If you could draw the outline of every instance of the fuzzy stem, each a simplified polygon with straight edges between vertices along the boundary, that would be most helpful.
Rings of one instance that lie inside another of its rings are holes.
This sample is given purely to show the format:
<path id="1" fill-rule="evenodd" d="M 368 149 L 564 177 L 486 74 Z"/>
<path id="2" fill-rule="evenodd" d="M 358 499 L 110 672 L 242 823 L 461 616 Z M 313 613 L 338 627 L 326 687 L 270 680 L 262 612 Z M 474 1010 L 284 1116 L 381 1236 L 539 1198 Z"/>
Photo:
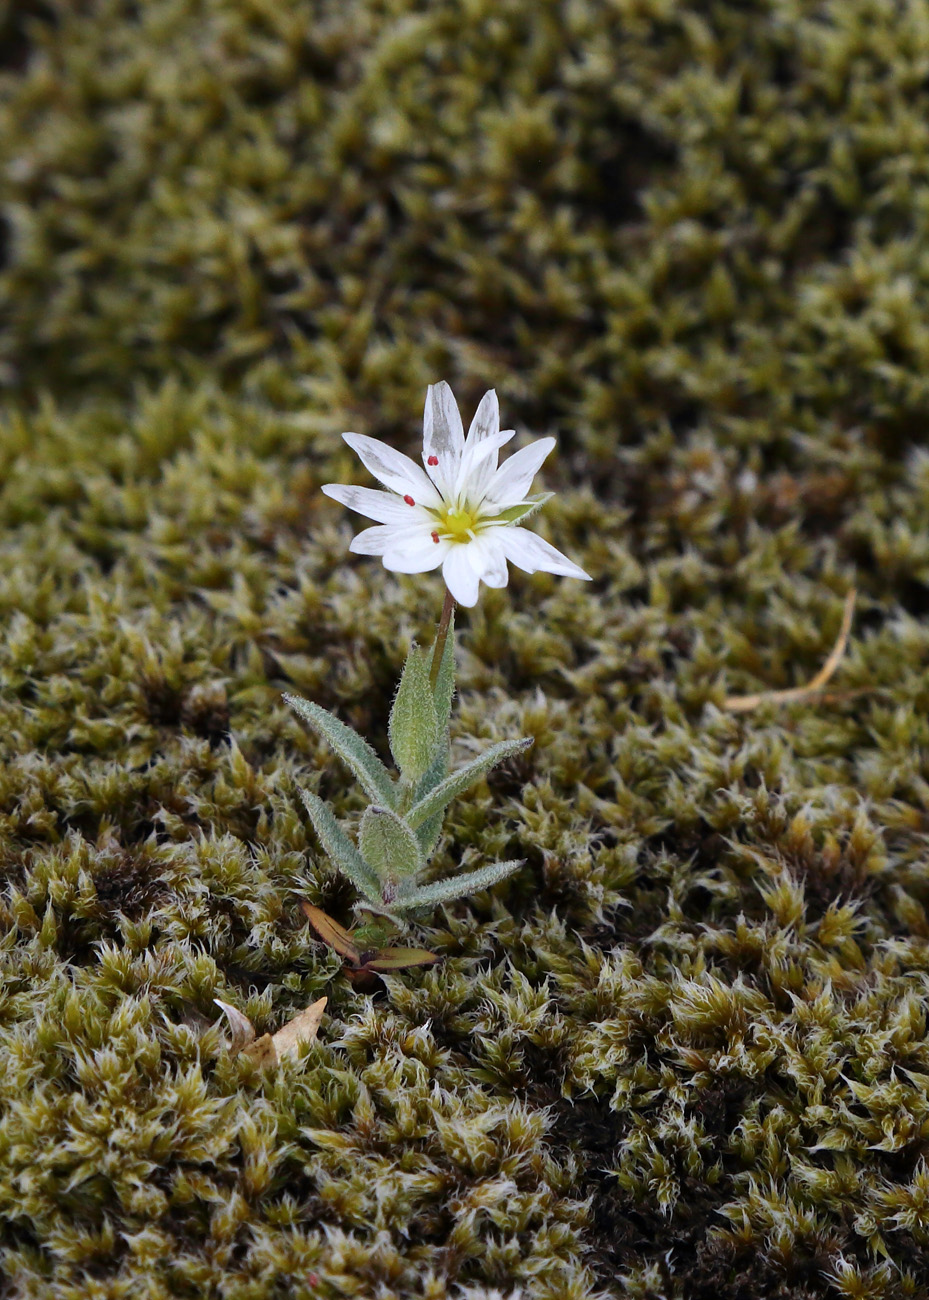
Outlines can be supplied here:
<path id="1" fill-rule="evenodd" d="M 450 621 L 454 608 L 455 603 L 450 591 L 446 589 L 441 617 L 435 641 L 430 672 L 430 686 L 434 688 L 437 680 L 444 653 Z"/>

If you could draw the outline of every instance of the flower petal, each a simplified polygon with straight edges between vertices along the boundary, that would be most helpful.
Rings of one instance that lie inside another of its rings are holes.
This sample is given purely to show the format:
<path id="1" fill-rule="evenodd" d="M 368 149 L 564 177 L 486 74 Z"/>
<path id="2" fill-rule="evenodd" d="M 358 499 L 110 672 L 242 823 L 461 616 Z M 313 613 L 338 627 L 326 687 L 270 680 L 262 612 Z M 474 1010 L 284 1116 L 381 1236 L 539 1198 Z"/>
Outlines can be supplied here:
<path id="1" fill-rule="evenodd" d="M 481 563 L 481 581 L 491 588 L 501 588 L 507 586 L 508 576 L 506 556 L 498 535 L 501 530 L 494 529 L 479 534 L 471 545 Z"/>
<path id="2" fill-rule="evenodd" d="M 363 555 L 382 556 L 388 549 L 395 548 L 404 540 L 404 534 L 394 526 L 388 525 L 379 525 L 364 530 L 355 536 L 350 543 L 349 550 L 354 553 Z M 418 528 L 415 533 L 420 534 Z"/>
<path id="3" fill-rule="evenodd" d="M 555 437 L 547 437 L 536 440 L 507 459 L 494 474 L 486 488 L 486 500 L 502 507 L 522 503 L 542 463 L 556 445 Z"/>
<path id="4" fill-rule="evenodd" d="M 451 543 L 443 564 L 443 576 L 449 591 L 458 604 L 467 607 L 473 607 L 477 602 L 482 569 L 480 555 L 475 549 L 473 543 Z"/>
<path id="5" fill-rule="evenodd" d="M 383 555 L 383 564 L 389 571 L 404 573 L 430 572 L 442 563 L 452 544 L 445 538 L 435 542 L 431 533 L 427 528 L 397 540 L 386 549 Z"/>
<path id="6" fill-rule="evenodd" d="M 497 469 L 497 451 L 514 436 L 515 430 L 499 431 L 472 445 L 466 445 L 455 486 L 455 495 L 464 503 L 480 504 L 487 486 Z"/>
<path id="7" fill-rule="evenodd" d="M 352 485 L 326 484 L 321 488 L 324 494 L 362 515 L 381 523 L 408 526 L 414 522 L 416 507 L 412 507 L 399 496 L 395 494 Z"/>
<path id="8" fill-rule="evenodd" d="M 443 381 L 435 385 L 428 386 L 424 413 L 423 459 L 428 473 L 445 498 L 449 499 L 457 479 L 459 467 L 464 450 L 464 432 L 460 414 L 451 389 L 447 382 Z M 436 460 L 436 464 L 430 464 L 430 460 Z"/>
<path id="9" fill-rule="evenodd" d="M 470 447 L 498 432 L 500 427 L 499 405 L 495 390 L 488 390 L 483 397 L 472 420 L 466 440 L 466 445 Z"/>
<path id="10" fill-rule="evenodd" d="M 518 567 L 528 573 L 541 571 L 589 580 L 591 576 L 538 535 L 517 527 L 500 527 L 494 534 L 508 559 Z"/>
<path id="11" fill-rule="evenodd" d="M 365 466 L 382 484 L 403 496 L 411 495 L 416 503 L 428 507 L 435 508 L 441 505 L 441 499 L 435 488 L 421 468 L 408 457 L 383 442 L 364 435 L 345 433 L 342 438 L 359 456 Z"/>

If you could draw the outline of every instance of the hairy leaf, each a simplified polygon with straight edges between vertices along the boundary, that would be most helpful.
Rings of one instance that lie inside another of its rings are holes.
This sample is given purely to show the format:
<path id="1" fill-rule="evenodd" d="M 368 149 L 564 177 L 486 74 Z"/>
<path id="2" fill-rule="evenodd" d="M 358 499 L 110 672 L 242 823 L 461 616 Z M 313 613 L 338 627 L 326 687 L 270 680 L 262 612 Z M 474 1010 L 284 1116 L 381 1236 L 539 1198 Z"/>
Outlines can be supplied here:
<path id="1" fill-rule="evenodd" d="M 523 859 L 496 863 L 461 875 L 425 885 L 404 895 L 396 901 L 395 907 L 407 909 L 450 901 L 489 887 L 513 873 L 524 863 Z"/>
<path id="2" fill-rule="evenodd" d="M 525 522 L 533 516 L 555 495 L 551 492 L 545 492 L 531 498 L 525 502 L 502 511 L 498 517 L 511 524 Z"/>
<path id="3" fill-rule="evenodd" d="M 415 829 L 446 807 L 455 798 L 462 793 L 490 769 L 510 756 L 531 746 L 534 741 L 530 738 L 521 738 L 516 740 L 499 742 L 464 766 L 451 774 L 411 808 L 406 816 L 407 824 Z"/>
<path id="4" fill-rule="evenodd" d="M 301 796 L 325 851 L 333 861 L 353 883 L 360 890 L 370 899 L 376 902 L 382 899 L 378 879 L 336 820 L 330 808 L 314 794 L 302 789 Z"/>
<path id="5" fill-rule="evenodd" d="M 429 767 L 415 789 L 414 803 L 418 803 L 434 790 L 448 776 L 449 746 L 446 736 L 440 743 Z M 440 834 L 444 818 L 444 809 L 440 809 L 414 829 L 424 857 L 428 858 L 435 846 Z"/>
<path id="6" fill-rule="evenodd" d="M 391 810 L 373 804 L 365 812 L 362 818 L 359 836 L 359 847 L 364 860 L 382 881 L 405 876 L 415 876 L 425 865 L 416 836 L 400 817 Z"/>
<path id="7" fill-rule="evenodd" d="M 283 698 L 292 707 L 332 746 L 363 786 L 370 797 L 389 807 L 396 807 L 397 790 L 387 770 L 368 743 L 352 729 L 326 710 L 312 702 L 290 694 L 285 693 Z"/>
<path id="8" fill-rule="evenodd" d="M 411 784 L 418 782 L 431 763 L 439 736 L 439 728 L 435 704 L 429 679 L 428 651 L 414 645 L 407 657 L 389 720 L 389 739 L 391 751 L 404 779 Z"/>

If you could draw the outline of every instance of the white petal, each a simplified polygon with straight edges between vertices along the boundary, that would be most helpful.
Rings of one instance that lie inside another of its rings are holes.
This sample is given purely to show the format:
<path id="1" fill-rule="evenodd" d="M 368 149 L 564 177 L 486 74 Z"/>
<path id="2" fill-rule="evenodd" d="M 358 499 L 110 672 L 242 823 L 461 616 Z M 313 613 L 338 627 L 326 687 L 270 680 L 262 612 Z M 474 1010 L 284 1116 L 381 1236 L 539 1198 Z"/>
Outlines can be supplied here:
<path id="1" fill-rule="evenodd" d="M 443 564 L 443 576 L 449 591 L 458 604 L 467 607 L 473 607 L 477 602 L 482 569 L 479 553 L 475 551 L 473 543 L 451 543 Z"/>
<path id="2" fill-rule="evenodd" d="M 470 426 L 466 441 L 467 446 L 472 446 L 498 432 L 500 428 L 499 405 L 495 390 L 488 390 L 481 400 Z"/>
<path id="3" fill-rule="evenodd" d="M 516 431 L 499 431 L 472 445 L 467 445 L 463 455 L 454 492 L 462 501 L 477 504 L 483 499 L 486 488 L 497 468 L 497 453 L 501 447 L 511 440 Z"/>
<path id="4" fill-rule="evenodd" d="M 366 555 L 381 556 L 389 549 L 398 547 L 406 538 L 406 533 L 391 525 L 379 525 L 364 530 L 355 536 L 350 543 L 349 550 L 354 553 Z M 417 528 L 414 533 L 418 536 L 421 534 L 421 530 Z"/>
<path id="5" fill-rule="evenodd" d="M 521 503 L 525 499 L 534 478 L 542 463 L 556 445 L 555 437 L 547 437 L 536 440 L 530 445 L 518 451 L 499 467 L 487 486 L 486 499 L 494 504 L 504 507 Z"/>
<path id="6" fill-rule="evenodd" d="M 541 571 L 589 580 L 590 575 L 537 535 L 518 527 L 502 527 L 495 530 L 495 536 L 509 560 L 527 573 Z"/>
<path id="7" fill-rule="evenodd" d="M 456 482 L 464 447 L 464 435 L 461 417 L 450 386 L 443 381 L 428 387 L 424 412 L 423 460 L 428 473 L 442 494 L 449 498 Z M 430 460 L 436 460 L 437 464 L 430 464 Z"/>
<path id="8" fill-rule="evenodd" d="M 508 581 L 508 572 L 505 552 L 498 536 L 500 529 L 493 529 L 478 535 L 474 542 L 470 544 L 480 558 L 481 564 L 481 579 L 489 588 L 504 588 Z"/>
<path id="9" fill-rule="evenodd" d="M 392 544 L 384 551 L 383 564 L 388 570 L 403 573 L 427 572 L 435 569 L 442 563 L 452 544 L 446 539 L 434 541 L 431 531 L 425 529 L 414 536 L 407 536 L 396 544 Z"/>
<path id="10" fill-rule="evenodd" d="M 434 508 L 441 505 L 441 499 L 423 470 L 409 458 L 382 441 L 354 433 L 345 433 L 342 438 L 359 456 L 366 468 L 382 483 L 402 496 L 411 495 L 417 504 Z"/>
<path id="11" fill-rule="evenodd" d="M 412 507 L 396 494 L 350 485 L 329 484 L 322 487 L 323 493 L 360 514 L 384 524 L 396 524 L 400 526 L 410 526 L 418 513 L 416 506 Z"/>

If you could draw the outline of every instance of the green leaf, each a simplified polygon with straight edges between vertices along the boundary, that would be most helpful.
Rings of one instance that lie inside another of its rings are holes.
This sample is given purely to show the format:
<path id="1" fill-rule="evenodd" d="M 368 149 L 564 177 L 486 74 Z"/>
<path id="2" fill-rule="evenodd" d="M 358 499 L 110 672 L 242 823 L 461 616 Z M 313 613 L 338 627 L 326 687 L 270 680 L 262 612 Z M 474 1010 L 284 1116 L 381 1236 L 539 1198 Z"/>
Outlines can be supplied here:
<path id="1" fill-rule="evenodd" d="M 553 497 L 554 493 L 547 492 L 528 499 L 523 503 L 509 508 L 496 517 L 511 524 L 522 523 L 526 521 L 534 515 Z"/>
<path id="2" fill-rule="evenodd" d="M 290 694 L 284 694 L 285 701 L 309 723 L 317 733 L 331 745 L 363 786 L 369 797 L 389 807 L 397 806 L 397 790 L 387 770 L 368 743 L 352 729 L 326 710 L 312 702 Z"/>
<path id="3" fill-rule="evenodd" d="M 381 902 L 381 892 L 378 879 L 336 820 L 329 806 L 309 791 L 301 790 L 300 794 L 323 848 L 331 859 L 366 897 L 375 902 Z"/>
<path id="4" fill-rule="evenodd" d="M 413 803 L 421 801 L 445 779 L 448 774 L 449 748 L 447 735 L 438 746 L 432 762 L 416 787 Z M 444 819 L 444 808 L 439 810 L 416 827 L 415 832 L 421 849 L 426 859 L 431 854 L 439 837 Z"/>
<path id="5" fill-rule="evenodd" d="M 444 818 L 444 811 L 440 811 L 421 824 L 415 831 L 420 848 L 426 862 L 433 852 L 440 837 Z"/>
<path id="6" fill-rule="evenodd" d="M 530 737 L 515 740 L 499 742 L 464 766 L 451 774 L 411 808 L 406 816 L 407 825 L 415 829 L 437 813 L 445 809 L 449 803 L 491 768 L 513 754 L 524 750 L 534 742 Z"/>
<path id="7" fill-rule="evenodd" d="M 412 785 L 416 784 L 428 768 L 433 757 L 439 736 L 438 718 L 429 679 L 428 651 L 413 645 L 407 657 L 389 720 L 389 738 L 391 751 L 405 781 Z M 397 806 L 394 801 L 387 806 Z"/>
<path id="8" fill-rule="evenodd" d="M 454 638 L 454 613 L 451 614 L 447 636 L 433 692 L 439 735 L 448 728 L 455 685 Z M 431 668 L 434 646 L 428 658 Z"/>
<path id="9" fill-rule="evenodd" d="M 525 860 L 510 860 L 493 864 L 459 876 L 428 884 L 406 893 L 393 904 L 397 908 L 408 909 L 450 901 L 492 886 L 517 870 Z"/>
<path id="10" fill-rule="evenodd" d="M 406 876 L 414 876 L 423 869 L 425 864 L 415 834 L 395 812 L 373 804 L 363 814 L 359 835 L 359 847 L 364 860 L 382 882 Z"/>

